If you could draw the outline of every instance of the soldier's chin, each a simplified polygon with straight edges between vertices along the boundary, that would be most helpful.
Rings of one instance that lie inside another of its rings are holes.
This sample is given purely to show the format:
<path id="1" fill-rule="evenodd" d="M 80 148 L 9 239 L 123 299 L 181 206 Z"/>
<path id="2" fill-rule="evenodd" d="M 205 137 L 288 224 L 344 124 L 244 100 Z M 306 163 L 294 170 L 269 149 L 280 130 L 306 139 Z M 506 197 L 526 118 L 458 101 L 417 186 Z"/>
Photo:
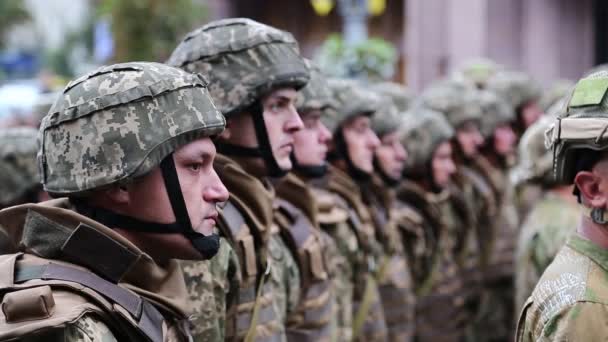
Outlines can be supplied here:
<path id="1" fill-rule="evenodd" d="M 277 163 L 281 170 L 289 172 L 293 167 L 293 165 L 289 156 L 284 157 L 278 158 L 277 159 Z"/>

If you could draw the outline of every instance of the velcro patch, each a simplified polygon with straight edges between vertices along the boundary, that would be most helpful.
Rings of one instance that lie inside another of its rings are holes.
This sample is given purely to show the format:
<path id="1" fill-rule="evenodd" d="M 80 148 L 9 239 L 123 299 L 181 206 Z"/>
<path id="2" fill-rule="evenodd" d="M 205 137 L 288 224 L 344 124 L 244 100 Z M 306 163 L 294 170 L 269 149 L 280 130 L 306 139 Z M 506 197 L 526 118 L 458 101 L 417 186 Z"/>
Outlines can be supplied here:
<path id="1" fill-rule="evenodd" d="M 597 105 L 601 103 L 608 89 L 608 78 L 591 78 L 580 80 L 575 87 L 573 95 L 568 106 L 569 108 L 593 105 Z"/>

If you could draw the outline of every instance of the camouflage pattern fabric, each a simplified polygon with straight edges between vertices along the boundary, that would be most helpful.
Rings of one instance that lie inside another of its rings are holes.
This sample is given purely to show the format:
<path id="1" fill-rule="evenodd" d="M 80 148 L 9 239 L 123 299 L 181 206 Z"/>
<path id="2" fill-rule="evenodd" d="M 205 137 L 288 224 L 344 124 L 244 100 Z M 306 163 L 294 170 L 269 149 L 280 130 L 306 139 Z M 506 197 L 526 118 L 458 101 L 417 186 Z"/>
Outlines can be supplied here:
<path id="1" fill-rule="evenodd" d="M 551 85 L 542 95 L 539 101 L 540 107 L 546 112 L 557 102 L 569 94 L 574 86 L 573 82 L 569 80 L 561 79 L 563 80 L 558 80 L 551 84 Z"/>
<path id="2" fill-rule="evenodd" d="M 477 98 L 482 108 L 481 133 L 486 138 L 490 138 L 493 134 L 496 128 L 502 124 L 509 124 L 514 121 L 515 121 L 516 117 L 515 111 L 506 100 L 502 98 L 496 93 L 492 91 L 484 90 L 479 93 Z"/>
<path id="3" fill-rule="evenodd" d="M 22 338 L 17 341 L 21 342 L 45 341 L 54 342 L 96 342 L 100 341 L 107 342 L 118 342 L 118 341 L 108 326 L 100 319 L 93 314 L 87 314 L 71 324 L 67 325 L 65 329 L 58 329 L 47 331 L 27 337 Z"/>
<path id="4" fill-rule="evenodd" d="M 333 132 L 346 121 L 351 118 L 361 115 L 370 115 L 376 112 L 382 106 L 382 100 L 377 93 L 369 90 L 364 86 L 355 80 L 331 78 L 328 81 L 336 106 L 336 114 L 329 117 L 323 118 L 323 122 L 328 129 Z"/>
<path id="5" fill-rule="evenodd" d="M 408 88 L 401 84 L 393 82 L 380 82 L 371 85 L 371 90 L 375 91 L 383 96 L 390 98 L 393 103 L 397 108 L 398 112 L 404 112 L 408 110 L 411 106 L 413 102 L 414 98 L 414 94 Z"/>
<path id="6" fill-rule="evenodd" d="M 335 102 L 325 76 L 321 72 L 318 67 L 308 60 L 305 60 L 310 71 L 310 79 L 306 86 L 299 91 L 296 103 L 297 112 L 304 113 L 311 110 L 321 110 L 323 115 L 330 115 L 335 114 L 337 103 Z"/>
<path id="7" fill-rule="evenodd" d="M 163 64 L 142 62 L 118 64 L 97 69 L 69 83 L 42 122 L 40 130 L 41 149 L 39 155 L 40 170 L 45 190 L 56 195 L 77 194 L 109 184 L 144 175 L 160 164 L 165 157 L 179 147 L 199 138 L 213 135 L 222 131 L 225 125 L 225 119 L 210 100 L 206 82 L 203 78 Z"/>
<path id="8" fill-rule="evenodd" d="M 541 89 L 539 84 L 528 75 L 522 72 L 510 71 L 501 71 L 489 80 L 486 88 L 493 91 L 509 103 L 510 106 L 515 110 L 531 101 L 539 100 L 541 96 Z"/>
<path id="9" fill-rule="evenodd" d="M 605 286 L 608 275 L 608 263 L 605 258 L 606 250 L 575 233 L 560 251 L 541 277 L 531 296 L 526 303 L 520 317 L 516 335 L 518 342 L 537 341 L 600 341 L 608 338 L 608 331 L 601 326 L 607 318 L 608 294 Z"/>
<path id="10" fill-rule="evenodd" d="M 167 63 L 190 72 L 202 74 L 210 78 L 210 92 L 217 107 L 226 116 L 243 111 L 270 91 L 279 87 L 293 87 L 300 90 L 309 81 L 309 72 L 299 52 L 297 42 L 290 33 L 245 18 L 231 18 L 212 22 L 188 34 L 173 52 Z"/>
<path id="11" fill-rule="evenodd" d="M 377 111 L 374 114 L 371 120 L 371 125 L 372 129 L 376 134 L 380 138 L 387 134 L 398 130 L 402 120 L 403 113 L 399 113 L 396 106 L 392 102 L 389 97 L 383 96 L 381 99 L 381 104 Z"/>
<path id="12" fill-rule="evenodd" d="M 480 89 L 486 88 L 488 81 L 499 72 L 506 68 L 492 60 L 484 58 L 476 58 L 466 61 L 461 65 L 460 65 L 451 77 L 459 81 L 468 82 Z"/>
<path id="13" fill-rule="evenodd" d="M 38 150 L 37 141 L 37 130 L 31 128 L 22 127 L 18 128 L 9 128 L 0 130 L 0 207 L 11 204 L 40 184 L 36 160 L 36 155 Z"/>
<path id="14" fill-rule="evenodd" d="M 424 107 L 444 114 L 451 126 L 455 129 L 459 128 L 463 124 L 469 121 L 479 123 L 482 117 L 482 112 L 477 97 L 477 91 L 463 83 L 448 79 L 449 80 L 443 80 L 432 85 L 424 91 L 420 98 L 420 104 Z"/>
<path id="15" fill-rule="evenodd" d="M 515 289 L 516 289 L 515 306 L 516 310 L 521 310 L 545 270 L 553 260 L 572 232 L 573 228 L 577 225 L 580 218 L 581 212 L 579 205 L 575 202 L 573 197 L 569 200 L 549 191 L 531 210 L 529 215 L 522 225 L 517 245 L 516 258 Z"/>

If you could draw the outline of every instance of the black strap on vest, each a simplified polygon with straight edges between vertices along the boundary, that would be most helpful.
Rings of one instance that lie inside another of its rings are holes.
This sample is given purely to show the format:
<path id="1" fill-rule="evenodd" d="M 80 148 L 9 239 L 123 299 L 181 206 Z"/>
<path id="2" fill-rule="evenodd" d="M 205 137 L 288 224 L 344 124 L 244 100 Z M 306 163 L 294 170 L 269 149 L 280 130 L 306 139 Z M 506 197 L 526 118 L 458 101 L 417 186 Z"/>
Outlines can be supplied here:
<path id="1" fill-rule="evenodd" d="M 145 299 L 135 294 L 92 273 L 71 267 L 51 263 L 45 265 L 20 267 L 15 272 L 15 277 L 14 282 L 19 283 L 34 279 L 47 280 L 56 280 L 67 281 L 77 283 L 93 290 L 109 299 L 122 307 L 130 313 L 137 323 L 139 330 L 143 332 L 148 339 L 153 342 L 163 342 L 163 337 L 162 326 L 164 319 L 161 313 L 149 302 Z"/>

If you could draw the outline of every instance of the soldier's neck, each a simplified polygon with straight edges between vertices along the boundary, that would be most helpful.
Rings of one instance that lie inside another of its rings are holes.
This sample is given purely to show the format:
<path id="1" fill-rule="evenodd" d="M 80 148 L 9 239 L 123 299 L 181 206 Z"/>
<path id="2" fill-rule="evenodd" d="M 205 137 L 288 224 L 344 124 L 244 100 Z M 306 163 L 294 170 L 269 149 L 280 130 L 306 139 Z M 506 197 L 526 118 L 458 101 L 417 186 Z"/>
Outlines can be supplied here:
<path id="1" fill-rule="evenodd" d="M 595 224 L 590 218 L 586 216 L 582 216 L 581 222 L 577 230 L 580 235 L 600 247 L 608 250 L 608 227 L 603 225 Z"/>

